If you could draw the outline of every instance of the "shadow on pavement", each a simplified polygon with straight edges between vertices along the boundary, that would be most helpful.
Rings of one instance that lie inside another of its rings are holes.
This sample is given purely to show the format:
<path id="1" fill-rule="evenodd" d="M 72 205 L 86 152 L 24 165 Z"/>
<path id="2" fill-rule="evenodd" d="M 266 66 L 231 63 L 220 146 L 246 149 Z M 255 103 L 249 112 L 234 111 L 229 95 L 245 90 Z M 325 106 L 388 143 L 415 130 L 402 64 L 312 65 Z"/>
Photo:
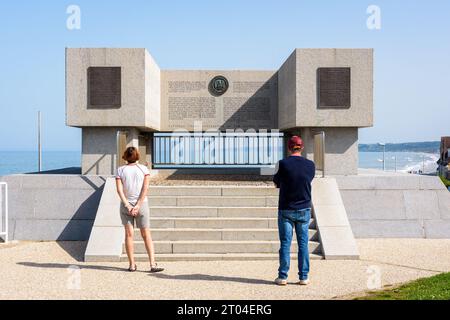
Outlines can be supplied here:
<path id="1" fill-rule="evenodd" d="M 234 277 L 218 276 L 203 274 L 196 274 L 174 275 L 169 275 L 161 273 L 151 274 L 149 275 L 156 278 L 172 280 L 189 280 L 198 281 L 202 280 L 209 281 L 217 281 L 232 282 L 236 282 L 248 284 L 257 284 L 274 285 L 274 282 L 261 279 L 244 278 L 238 277 Z"/>
<path id="2" fill-rule="evenodd" d="M 104 270 L 102 271 L 126 271 L 126 269 L 124 268 L 106 266 L 86 265 L 82 264 L 76 265 L 78 264 L 56 263 L 45 263 L 25 262 L 19 262 L 16 264 L 29 267 L 44 268 L 66 269 L 70 267 L 78 267 L 81 269 Z"/>
<path id="3" fill-rule="evenodd" d="M 83 262 L 84 260 L 84 255 L 87 245 L 87 241 L 57 241 L 56 243 L 74 259 L 78 262 Z"/>
<path id="4" fill-rule="evenodd" d="M 261 279 L 235 277 L 219 276 L 203 274 L 168 275 L 163 273 L 157 273 L 148 275 L 160 279 L 175 280 L 212 281 L 235 282 L 250 284 L 274 285 L 274 282 Z M 81 269 L 86 269 L 108 271 L 124 271 L 128 272 L 126 268 L 113 267 L 109 266 L 86 265 L 82 264 L 56 263 L 46 263 L 24 262 L 18 262 L 17 264 L 23 266 L 41 268 L 66 269 L 70 267 L 78 267 Z M 145 271 L 138 271 L 139 272 L 147 272 Z"/>

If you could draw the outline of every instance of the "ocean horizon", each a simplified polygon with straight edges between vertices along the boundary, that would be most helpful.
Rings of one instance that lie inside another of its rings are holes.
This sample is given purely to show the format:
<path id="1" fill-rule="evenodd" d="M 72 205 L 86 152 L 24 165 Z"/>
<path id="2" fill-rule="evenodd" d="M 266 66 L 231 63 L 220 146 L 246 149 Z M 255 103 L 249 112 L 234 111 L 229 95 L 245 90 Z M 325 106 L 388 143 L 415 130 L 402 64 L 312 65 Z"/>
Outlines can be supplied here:
<path id="1" fill-rule="evenodd" d="M 385 152 L 385 169 L 388 171 L 406 172 L 418 173 L 419 171 L 427 174 L 436 172 L 437 166 L 436 162 L 439 158 L 439 154 L 434 153 L 416 152 Z M 0 176 L 13 174 L 34 173 L 38 171 L 38 155 L 36 151 L 0 151 Z M 81 167 L 81 151 L 42 151 L 42 170 L 45 171 L 67 168 Z M 359 168 L 383 170 L 383 152 L 363 152 L 359 151 Z"/>

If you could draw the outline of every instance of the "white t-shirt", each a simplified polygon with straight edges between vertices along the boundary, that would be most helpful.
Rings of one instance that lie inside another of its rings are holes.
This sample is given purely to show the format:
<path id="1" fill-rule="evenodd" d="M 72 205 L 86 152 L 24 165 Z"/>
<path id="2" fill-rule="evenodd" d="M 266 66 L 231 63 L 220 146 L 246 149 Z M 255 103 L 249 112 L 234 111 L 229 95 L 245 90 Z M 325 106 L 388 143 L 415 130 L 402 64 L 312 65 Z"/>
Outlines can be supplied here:
<path id="1" fill-rule="evenodd" d="M 150 173 L 147 167 L 136 163 L 120 166 L 117 171 L 116 179 L 121 179 L 123 186 L 125 196 L 130 203 L 134 205 L 138 201 L 142 188 L 144 180 L 144 177 L 150 175 Z M 148 201 L 146 197 L 144 201 Z"/>

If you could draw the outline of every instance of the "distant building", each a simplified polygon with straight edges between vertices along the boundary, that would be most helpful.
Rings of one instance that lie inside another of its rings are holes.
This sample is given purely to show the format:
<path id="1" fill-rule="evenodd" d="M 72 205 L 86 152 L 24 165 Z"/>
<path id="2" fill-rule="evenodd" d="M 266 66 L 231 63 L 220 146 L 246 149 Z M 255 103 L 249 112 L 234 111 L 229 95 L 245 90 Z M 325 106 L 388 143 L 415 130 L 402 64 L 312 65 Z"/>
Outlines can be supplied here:
<path id="1" fill-rule="evenodd" d="M 314 134 L 325 131 L 325 168 L 328 174 L 340 175 L 357 174 L 358 160 L 358 128 L 373 126 L 373 49 L 295 49 L 278 70 L 264 71 L 242 70 L 161 70 L 146 49 L 104 48 L 66 48 L 66 124 L 70 126 L 82 128 L 82 174 L 112 174 L 121 161 L 117 155 L 127 145 L 138 146 L 144 155 L 143 162 L 153 169 L 202 168 L 255 168 L 273 165 L 286 154 L 285 141 L 288 136 L 298 134 L 305 140 L 305 156 L 312 158 L 314 151 Z M 235 133 L 226 135 L 230 130 Z"/>

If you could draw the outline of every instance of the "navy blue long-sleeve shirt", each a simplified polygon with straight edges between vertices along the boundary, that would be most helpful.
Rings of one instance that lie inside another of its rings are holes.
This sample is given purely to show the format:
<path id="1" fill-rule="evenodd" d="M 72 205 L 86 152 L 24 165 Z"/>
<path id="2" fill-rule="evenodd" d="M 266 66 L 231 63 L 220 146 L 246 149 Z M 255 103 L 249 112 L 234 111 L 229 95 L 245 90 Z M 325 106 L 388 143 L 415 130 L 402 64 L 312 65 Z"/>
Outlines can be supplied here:
<path id="1" fill-rule="evenodd" d="M 279 210 L 295 210 L 311 208 L 311 183 L 315 175 L 315 165 L 312 161 L 300 156 L 290 156 L 285 159 L 279 161 L 278 166 L 278 170 L 273 179 L 274 182 L 279 189 L 280 187 L 279 200 Z"/>

